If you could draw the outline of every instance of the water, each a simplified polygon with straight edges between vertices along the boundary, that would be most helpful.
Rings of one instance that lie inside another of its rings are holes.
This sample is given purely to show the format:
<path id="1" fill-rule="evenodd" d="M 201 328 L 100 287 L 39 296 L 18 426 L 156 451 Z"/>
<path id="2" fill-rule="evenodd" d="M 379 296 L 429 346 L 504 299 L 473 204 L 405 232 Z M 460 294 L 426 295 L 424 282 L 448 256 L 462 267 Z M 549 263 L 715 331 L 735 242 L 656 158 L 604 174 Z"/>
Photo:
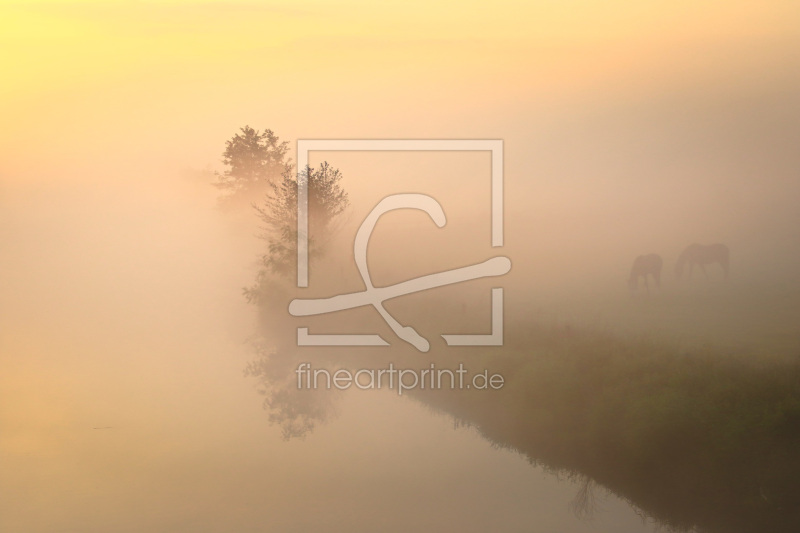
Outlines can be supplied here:
<path id="1" fill-rule="evenodd" d="M 470 428 L 455 428 L 451 419 L 434 413 L 414 401 L 384 392 L 350 391 L 338 405 L 339 415 L 302 440 L 283 441 L 277 428 L 267 424 L 257 396 L 242 378 L 235 359 L 222 364 L 206 363 L 199 373 L 166 368 L 157 379 L 148 379 L 129 368 L 121 378 L 119 365 L 97 370 L 95 363 L 72 372 L 51 368 L 59 377 L 48 383 L 41 365 L 19 364 L 2 378 L 3 530 L 11 532 L 98 531 L 372 531 L 445 530 L 474 531 L 597 531 L 634 532 L 650 530 L 627 504 L 597 489 L 597 511 L 591 520 L 578 520 L 569 506 L 582 484 L 563 480 L 532 466 L 516 452 L 494 448 Z M 200 347 L 191 344 L 188 354 L 196 355 Z"/>
<path id="2" fill-rule="evenodd" d="M 639 532 L 652 529 L 624 502 L 598 488 L 592 517 L 577 518 L 572 503 L 584 484 L 547 473 L 514 451 L 494 447 L 473 428 L 457 427 L 450 416 L 437 413 L 410 398 L 383 391 L 349 391 L 338 396 L 332 418 L 302 439 L 283 440 L 279 427 L 269 424 L 253 379 L 242 374 L 253 353 L 247 339 L 253 328 L 253 310 L 244 303 L 239 292 L 252 274 L 249 234 L 237 242 L 202 192 L 193 197 L 191 186 L 153 191 L 133 186 L 123 189 L 95 185 L 47 192 L 33 188 L 16 189 L 4 197 L 0 410 L 0 530 L 8 533 L 183 531 L 406 531 L 410 530 Z"/>

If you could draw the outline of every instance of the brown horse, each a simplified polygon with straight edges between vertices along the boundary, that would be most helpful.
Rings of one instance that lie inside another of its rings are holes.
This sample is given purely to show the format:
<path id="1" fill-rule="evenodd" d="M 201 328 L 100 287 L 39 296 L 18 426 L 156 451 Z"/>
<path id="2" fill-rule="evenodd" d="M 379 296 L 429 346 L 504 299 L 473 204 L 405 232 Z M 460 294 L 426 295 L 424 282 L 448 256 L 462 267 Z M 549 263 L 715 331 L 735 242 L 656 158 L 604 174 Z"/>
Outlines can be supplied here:
<path id="1" fill-rule="evenodd" d="M 706 265 L 717 263 L 722 267 L 726 280 L 729 275 L 729 248 L 723 244 L 714 244 L 708 245 L 692 244 L 685 249 L 679 257 L 675 267 L 676 277 L 681 279 L 685 266 L 688 262 L 689 268 L 689 272 L 688 276 L 690 280 L 695 265 L 699 266 L 708 280 L 708 274 L 705 268 Z"/>
<path id="2" fill-rule="evenodd" d="M 644 284 L 649 294 L 648 275 L 653 277 L 657 287 L 660 287 L 660 280 L 663 261 L 660 255 L 656 254 L 639 255 L 634 261 L 628 281 L 629 288 L 633 291 L 638 290 L 639 281 L 639 277 L 644 278 Z"/>

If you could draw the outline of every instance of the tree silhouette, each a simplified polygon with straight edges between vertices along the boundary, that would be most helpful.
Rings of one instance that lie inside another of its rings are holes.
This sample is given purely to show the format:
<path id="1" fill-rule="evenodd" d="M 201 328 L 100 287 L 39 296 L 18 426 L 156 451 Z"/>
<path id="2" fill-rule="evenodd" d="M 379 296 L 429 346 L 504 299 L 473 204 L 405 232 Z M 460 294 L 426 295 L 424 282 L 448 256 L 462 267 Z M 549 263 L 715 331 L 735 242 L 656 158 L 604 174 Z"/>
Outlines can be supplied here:
<path id="1" fill-rule="evenodd" d="M 269 128 L 261 131 L 245 126 L 227 142 L 222 161 L 227 167 L 223 173 L 215 172 L 216 179 L 215 186 L 224 192 L 220 202 L 227 206 L 242 206 L 253 202 L 267 191 L 270 184 L 275 182 L 290 165 L 290 161 L 287 157 L 288 142 L 282 141 Z"/>
<path id="2" fill-rule="evenodd" d="M 325 254 L 325 246 L 337 228 L 337 219 L 349 205 L 348 195 L 340 185 L 342 173 L 324 161 L 317 169 L 308 166 L 297 175 L 291 166 L 284 168 L 281 181 L 270 183 L 264 205 L 253 205 L 263 225 L 261 238 L 267 242 L 267 252 L 261 257 L 261 267 L 254 286 L 245 290 L 245 295 L 250 302 L 257 303 L 265 296 L 269 285 L 277 282 L 274 277 L 289 278 L 296 270 L 297 234 L 298 177 L 305 178 L 308 195 L 308 223 L 309 261 Z"/>

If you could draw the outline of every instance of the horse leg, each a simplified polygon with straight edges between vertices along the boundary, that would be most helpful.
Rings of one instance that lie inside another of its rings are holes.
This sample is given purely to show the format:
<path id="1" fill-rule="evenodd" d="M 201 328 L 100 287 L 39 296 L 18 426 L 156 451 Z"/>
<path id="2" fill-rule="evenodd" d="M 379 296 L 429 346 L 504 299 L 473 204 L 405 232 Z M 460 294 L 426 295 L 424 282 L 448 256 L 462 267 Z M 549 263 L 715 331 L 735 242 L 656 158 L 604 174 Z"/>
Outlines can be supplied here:
<path id="1" fill-rule="evenodd" d="M 708 282 L 710 278 L 709 277 L 706 270 L 705 265 L 701 264 L 700 265 L 700 266 Z"/>
<path id="2" fill-rule="evenodd" d="M 649 297 L 649 289 L 648 276 L 646 273 L 644 276 L 644 282 L 647 294 L 648 294 Z"/>

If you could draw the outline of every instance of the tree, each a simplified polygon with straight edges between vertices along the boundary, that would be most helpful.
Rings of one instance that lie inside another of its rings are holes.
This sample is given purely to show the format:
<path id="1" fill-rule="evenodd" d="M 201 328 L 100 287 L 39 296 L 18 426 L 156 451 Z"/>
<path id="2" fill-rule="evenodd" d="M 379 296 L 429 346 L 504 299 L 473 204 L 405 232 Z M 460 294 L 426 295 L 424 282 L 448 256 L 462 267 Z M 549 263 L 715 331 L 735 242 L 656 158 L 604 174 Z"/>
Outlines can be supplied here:
<path id="1" fill-rule="evenodd" d="M 222 201 L 227 204 L 250 203 L 265 193 L 269 185 L 275 182 L 290 165 L 290 161 L 287 157 L 288 142 L 280 140 L 269 128 L 261 132 L 246 125 L 227 142 L 222 161 L 227 167 L 223 173 L 215 172 L 216 180 L 215 186 L 223 191 Z"/>
<path id="2" fill-rule="evenodd" d="M 300 355 L 294 349 L 294 337 L 287 333 L 293 330 L 286 308 L 292 289 L 288 282 L 296 271 L 298 196 L 300 183 L 304 183 L 307 192 L 309 232 L 309 261 L 323 255 L 325 246 L 338 228 L 338 220 L 349 204 L 348 195 L 341 186 L 342 173 L 325 162 L 315 169 L 307 165 L 298 175 L 291 164 L 285 164 L 279 180 L 273 180 L 268 183 L 262 204 L 253 204 L 262 225 L 261 237 L 267 244 L 254 285 L 243 290 L 248 301 L 258 306 L 261 338 L 256 344 L 258 359 L 247 365 L 246 374 L 259 379 L 259 392 L 265 396 L 263 407 L 269 411 L 269 422 L 280 426 L 285 439 L 302 438 L 318 424 L 323 423 L 332 415 L 332 401 L 336 398 L 326 389 L 298 389 L 294 373 L 287 370 L 297 367 Z"/>
<path id="3" fill-rule="evenodd" d="M 261 238 L 268 243 L 267 251 L 261 258 L 261 267 L 254 287 L 245 290 L 245 295 L 251 303 L 259 301 L 266 292 L 269 285 L 274 282 L 271 276 L 289 277 L 296 271 L 297 235 L 298 176 L 304 178 L 308 190 L 309 252 L 309 259 L 312 260 L 324 254 L 325 246 L 337 228 L 337 219 L 345 211 L 349 204 L 348 196 L 340 184 L 342 173 L 324 161 L 317 170 L 308 166 L 298 175 L 290 165 L 285 168 L 280 181 L 270 183 L 264 205 L 253 205 L 263 225 Z"/>

